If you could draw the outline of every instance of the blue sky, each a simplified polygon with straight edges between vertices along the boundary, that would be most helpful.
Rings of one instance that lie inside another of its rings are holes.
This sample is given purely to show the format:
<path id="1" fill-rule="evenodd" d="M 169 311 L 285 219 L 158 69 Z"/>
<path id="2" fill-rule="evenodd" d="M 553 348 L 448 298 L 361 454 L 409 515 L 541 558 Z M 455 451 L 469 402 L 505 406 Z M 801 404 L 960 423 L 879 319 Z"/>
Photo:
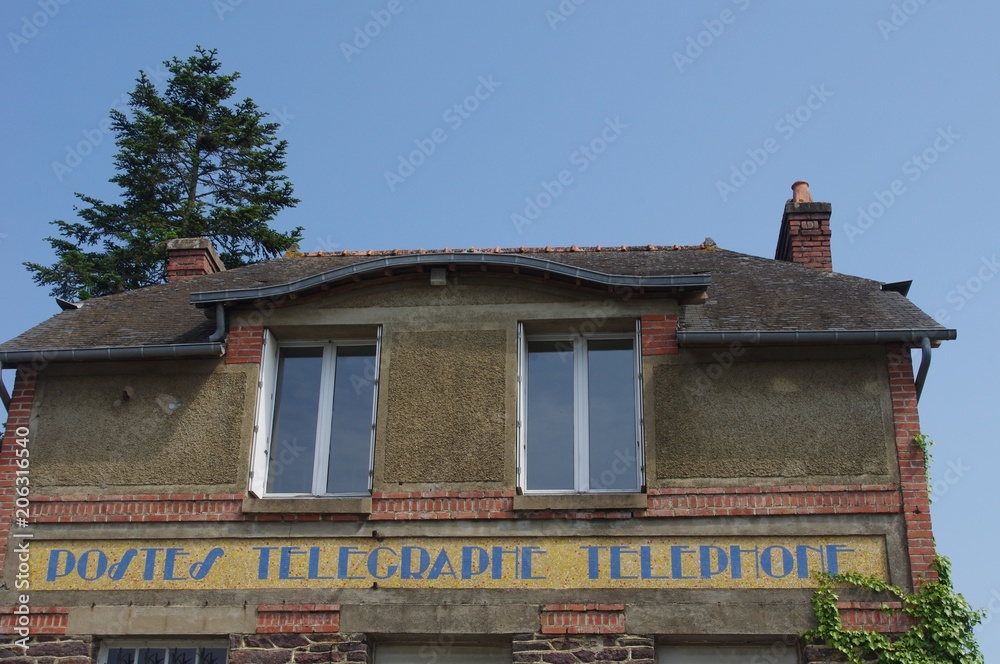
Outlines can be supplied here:
<path id="1" fill-rule="evenodd" d="M 162 59 L 190 56 L 196 44 L 217 48 L 225 70 L 242 72 L 237 91 L 273 113 L 289 143 L 287 172 L 302 203 L 278 216 L 277 228 L 305 227 L 301 250 L 698 243 L 709 235 L 723 248 L 771 258 L 784 202 L 795 179 L 809 180 L 815 199 L 833 203 L 833 258 L 836 271 L 887 281 L 914 279 L 910 298 L 960 335 L 937 351 L 920 407 L 924 431 L 936 439 L 933 518 L 939 550 L 953 559 L 957 586 L 974 604 L 1000 612 L 1000 570 L 992 553 L 1000 541 L 992 472 L 1000 463 L 1000 410 L 996 404 L 1000 232 L 986 194 L 995 190 L 996 166 L 1000 5 L 980 0 L 952 3 L 924 0 L 608 2 L 585 0 L 266 2 L 262 0 L 189 0 L 87 3 L 82 0 L 7 0 L 0 5 L 3 140 L 0 275 L 4 290 L 0 337 L 10 338 L 59 311 L 46 289 L 34 286 L 22 261 L 52 262 L 46 237 L 53 219 L 73 220 L 74 192 L 113 199 L 113 138 L 106 131 L 109 108 L 122 107 L 139 69 L 162 73 Z M 1000 659 L 1000 631 L 996 622 L 979 630 L 988 659 Z M 558 193 L 528 221 L 528 201 L 545 202 L 546 187 Z"/>

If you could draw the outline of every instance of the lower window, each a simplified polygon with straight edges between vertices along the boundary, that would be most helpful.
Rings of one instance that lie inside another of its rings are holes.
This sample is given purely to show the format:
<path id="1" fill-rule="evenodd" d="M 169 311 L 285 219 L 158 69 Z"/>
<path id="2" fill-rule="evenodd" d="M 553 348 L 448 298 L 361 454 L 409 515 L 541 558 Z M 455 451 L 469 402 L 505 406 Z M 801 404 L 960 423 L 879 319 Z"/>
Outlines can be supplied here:
<path id="1" fill-rule="evenodd" d="M 99 659 L 100 664 L 227 664 L 228 648 L 224 646 L 201 646 L 192 644 L 172 645 L 110 645 L 105 647 L 103 655 Z"/>
<path id="2" fill-rule="evenodd" d="M 657 664 L 797 664 L 799 660 L 797 646 L 794 640 L 790 637 L 767 645 L 738 645 L 734 646 L 694 645 L 663 646 L 657 647 Z"/>
<path id="3" fill-rule="evenodd" d="M 510 647 L 494 646 L 464 645 L 455 644 L 453 638 L 443 635 L 439 638 L 423 644 L 401 645 L 379 645 L 375 650 L 374 659 L 375 664 L 510 664 L 512 656 Z"/>

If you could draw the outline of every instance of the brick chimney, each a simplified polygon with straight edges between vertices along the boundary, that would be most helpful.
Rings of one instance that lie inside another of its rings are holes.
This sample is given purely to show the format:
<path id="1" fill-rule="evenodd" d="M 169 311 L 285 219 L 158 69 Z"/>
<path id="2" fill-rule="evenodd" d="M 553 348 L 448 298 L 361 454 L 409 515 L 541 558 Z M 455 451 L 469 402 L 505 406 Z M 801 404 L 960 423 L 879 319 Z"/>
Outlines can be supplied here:
<path id="1" fill-rule="evenodd" d="M 168 261 L 167 266 L 167 282 L 179 281 L 199 276 L 219 272 L 226 269 L 210 241 L 203 238 L 183 238 L 168 241 L 167 246 Z"/>
<path id="2" fill-rule="evenodd" d="M 830 221 L 832 208 L 830 203 L 813 202 L 807 183 L 800 180 L 792 185 L 793 197 L 785 206 L 774 259 L 805 265 L 823 271 L 832 272 L 831 239 Z"/>

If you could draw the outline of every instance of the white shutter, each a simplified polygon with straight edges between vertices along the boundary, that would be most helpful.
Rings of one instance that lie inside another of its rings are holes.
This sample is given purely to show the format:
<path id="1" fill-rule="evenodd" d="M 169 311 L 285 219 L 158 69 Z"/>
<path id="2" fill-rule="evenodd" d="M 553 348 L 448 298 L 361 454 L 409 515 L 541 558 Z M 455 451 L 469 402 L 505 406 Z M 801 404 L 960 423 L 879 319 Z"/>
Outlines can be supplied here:
<path id="1" fill-rule="evenodd" d="M 249 488 L 250 493 L 257 497 L 263 497 L 266 489 L 266 479 L 276 385 L 278 357 L 278 343 L 269 330 L 265 330 L 257 394 Z"/>

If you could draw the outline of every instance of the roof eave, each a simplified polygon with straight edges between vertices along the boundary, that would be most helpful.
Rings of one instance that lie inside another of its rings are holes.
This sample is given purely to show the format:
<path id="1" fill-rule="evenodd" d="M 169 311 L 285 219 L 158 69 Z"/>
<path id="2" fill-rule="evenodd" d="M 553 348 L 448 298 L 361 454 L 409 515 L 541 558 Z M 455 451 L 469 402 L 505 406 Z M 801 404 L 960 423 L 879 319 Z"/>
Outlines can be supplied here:
<path id="1" fill-rule="evenodd" d="M 958 338 L 956 329 L 939 328 L 911 329 L 833 330 L 780 330 L 678 331 L 678 344 L 687 347 L 704 347 L 726 345 L 734 343 L 754 345 L 827 345 L 860 344 L 880 344 L 899 343 L 919 345 L 924 338 L 937 343 Z"/>
<path id="2" fill-rule="evenodd" d="M 285 283 L 258 288 L 195 292 L 191 296 L 191 303 L 202 306 L 218 303 L 230 303 L 286 297 L 310 289 L 343 281 L 354 280 L 369 275 L 383 275 L 385 270 L 415 267 L 447 267 L 463 265 L 490 267 L 509 267 L 577 280 L 582 284 L 600 287 L 640 289 L 646 292 L 666 292 L 679 293 L 706 290 L 711 283 L 711 276 L 707 274 L 667 275 L 646 276 L 611 274 L 530 256 L 511 254 L 486 254 L 450 252 L 392 256 L 363 261 Z"/>

